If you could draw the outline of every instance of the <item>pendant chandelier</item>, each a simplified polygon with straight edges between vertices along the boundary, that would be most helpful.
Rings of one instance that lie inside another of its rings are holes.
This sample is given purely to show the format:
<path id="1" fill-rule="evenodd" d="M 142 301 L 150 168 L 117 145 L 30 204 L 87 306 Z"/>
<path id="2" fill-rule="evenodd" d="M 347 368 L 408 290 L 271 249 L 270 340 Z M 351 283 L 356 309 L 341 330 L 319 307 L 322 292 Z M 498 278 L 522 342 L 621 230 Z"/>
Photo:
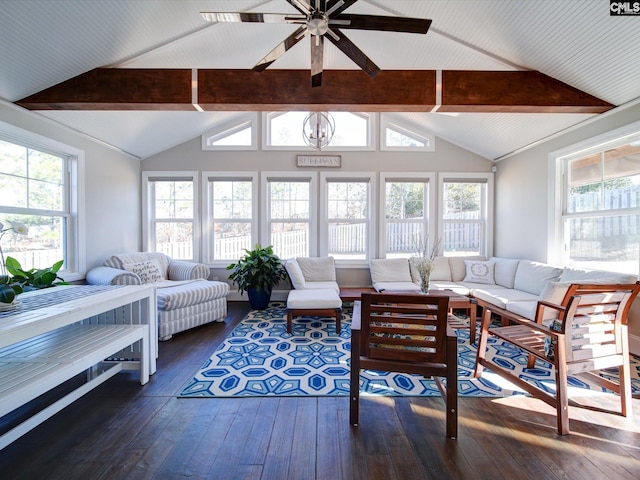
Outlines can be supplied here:
<path id="1" fill-rule="evenodd" d="M 333 137 L 335 130 L 335 121 L 329 112 L 310 112 L 303 121 L 303 138 L 308 145 L 319 150 L 329 145 Z"/>

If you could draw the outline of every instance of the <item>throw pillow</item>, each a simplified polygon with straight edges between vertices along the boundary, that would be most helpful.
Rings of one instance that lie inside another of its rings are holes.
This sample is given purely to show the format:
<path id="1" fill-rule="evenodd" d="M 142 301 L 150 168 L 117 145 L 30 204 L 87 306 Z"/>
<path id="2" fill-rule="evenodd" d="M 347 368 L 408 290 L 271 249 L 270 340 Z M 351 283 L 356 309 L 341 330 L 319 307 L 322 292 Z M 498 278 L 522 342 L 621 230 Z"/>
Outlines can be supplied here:
<path id="1" fill-rule="evenodd" d="M 494 269 L 495 271 L 495 263 L 490 261 L 479 261 L 465 260 L 466 271 L 466 275 L 463 281 L 465 282 L 469 282 L 485 284 L 495 284 Z"/>
<path id="2" fill-rule="evenodd" d="M 293 285 L 294 289 L 305 289 L 305 279 L 298 263 L 295 259 L 291 259 L 285 262 L 285 267 Z"/>
<path id="3" fill-rule="evenodd" d="M 142 262 L 127 264 L 123 265 L 125 270 L 133 272 L 139 276 L 142 284 L 153 283 L 164 280 L 164 278 L 161 272 L 159 262 L 154 259 Z"/>

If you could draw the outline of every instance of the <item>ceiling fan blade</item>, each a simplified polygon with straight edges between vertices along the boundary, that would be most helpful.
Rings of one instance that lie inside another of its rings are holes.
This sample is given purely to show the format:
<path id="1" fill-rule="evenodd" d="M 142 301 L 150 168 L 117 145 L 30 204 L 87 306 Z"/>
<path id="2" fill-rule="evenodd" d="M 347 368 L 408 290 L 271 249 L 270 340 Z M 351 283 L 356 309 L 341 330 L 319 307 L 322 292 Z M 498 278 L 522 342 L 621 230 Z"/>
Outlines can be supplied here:
<path id="1" fill-rule="evenodd" d="M 311 53 L 311 81 L 312 87 L 316 87 L 321 86 L 323 69 L 323 50 L 324 36 L 310 35 Z"/>
<path id="2" fill-rule="evenodd" d="M 307 0 L 288 0 L 286 1 L 299 11 L 305 15 L 309 15 L 310 14 L 312 9 Z"/>
<path id="3" fill-rule="evenodd" d="M 411 33 L 426 34 L 428 31 L 432 22 L 432 19 L 424 19 L 403 17 L 378 16 L 374 15 L 341 14 L 337 16 L 333 16 L 331 20 L 342 21 L 348 21 L 349 23 L 341 26 L 340 28 L 349 29 L 374 30 L 385 31 Z"/>
<path id="4" fill-rule="evenodd" d="M 305 32 L 307 31 L 306 26 L 301 26 L 278 45 L 261 60 L 252 68 L 255 71 L 262 72 L 294 46 L 305 36 Z"/>
<path id="5" fill-rule="evenodd" d="M 358 1 L 359 0 L 328 0 L 326 7 L 327 8 L 326 13 L 331 17 L 338 15 Z"/>
<path id="6" fill-rule="evenodd" d="M 357 65 L 371 77 L 373 77 L 380 73 L 380 68 L 370 59 L 339 30 L 334 28 L 329 30 L 325 36 Z"/>
<path id="7" fill-rule="evenodd" d="M 203 19 L 210 22 L 225 23 L 298 23 L 306 21 L 306 17 L 301 15 L 281 14 L 261 13 L 239 12 L 241 13 L 225 12 L 200 12 Z"/>

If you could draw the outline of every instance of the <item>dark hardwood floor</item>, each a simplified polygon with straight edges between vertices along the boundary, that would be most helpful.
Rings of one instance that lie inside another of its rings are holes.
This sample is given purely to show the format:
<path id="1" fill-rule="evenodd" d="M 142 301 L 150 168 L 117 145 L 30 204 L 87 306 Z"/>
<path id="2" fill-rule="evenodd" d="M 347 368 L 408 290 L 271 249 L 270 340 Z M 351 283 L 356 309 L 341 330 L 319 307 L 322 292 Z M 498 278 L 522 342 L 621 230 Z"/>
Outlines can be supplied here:
<path id="1" fill-rule="evenodd" d="M 571 436 L 557 436 L 553 410 L 540 401 L 522 396 L 496 399 L 460 398 L 458 440 L 445 439 L 443 401 L 438 398 L 362 398 L 360 427 L 352 428 L 348 421 L 348 398 L 290 398 L 178 399 L 175 395 L 249 309 L 247 303 L 230 303 L 227 321 L 197 328 L 160 343 L 158 370 L 146 386 L 140 387 L 136 373 L 120 373 L 0 452 L 0 479 L 176 479 L 180 478 L 301 480 L 308 479 L 518 479 L 640 479 L 640 399 L 634 399 L 634 420 L 583 408 L 571 407 Z M 617 400 L 606 407 L 619 410 Z"/>

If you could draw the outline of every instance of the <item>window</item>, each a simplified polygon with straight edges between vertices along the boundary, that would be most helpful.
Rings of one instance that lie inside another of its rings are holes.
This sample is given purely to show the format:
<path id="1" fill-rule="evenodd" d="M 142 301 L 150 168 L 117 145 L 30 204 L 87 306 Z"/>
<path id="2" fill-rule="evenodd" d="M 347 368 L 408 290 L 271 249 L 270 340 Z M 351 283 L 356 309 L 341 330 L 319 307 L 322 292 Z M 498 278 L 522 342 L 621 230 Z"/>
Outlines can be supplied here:
<path id="1" fill-rule="evenodd" d="M 246 172 L 234 173 L 220 173 L 206 172 L 204 176 L 205 182 L 204 188 L 207 193 L 203 232 L 204 252 L 204 260 L 210 263 L 220 262 L 226 265 L 243 256 L 245 249 L 251 249 L 257 242 L 257 173 Z"/>
<path id="2" fill-rule="evenodd" d="M 439 175 L 441 180 L 440 193 L 441 224 L 439 233 L 443 255 L 483 255 L 488 256 L 492 255 L 493 179 L 492 174 L 444 173 Z"/>
<path id="3" fill-rule="evenodd" d="M 566 181 L 565 186 L 564 205 L 562 217 L 565 240 L 566 264 L 587 268 L 604 269 L 637 274 L 639 261 L 640 241 L 640 135 L 637 140 L 611 147 L 603 147 L 599 151 L 575 158 L 565 160 Z"/>
<path id="4" fill-rule="evenodd" d="M 290 150 L 298 150 L 302 149 L 315 150 L 305 143 L 303 136 L 303 123 L 309 112 L 292 111 L 294 112 L 271 112 L 262 114 L 264 127 L 263 149 Z M 373 134 L 375 123 L 375 115 L 366 113 L 352 112 L 329 112 L 335 122 L 335 132 L 329 145 L 322 150 L 370 150 L 374 149 Z"/>
<path id="5" fill-rule="evenodd" d="M 4 225 L 4 233 L 1 238 L 3 255 L 15 258 L 25 268 L 45 268 L 62 259 L 64 263 L 61 273 L 68 282 L 82 278 L 84 263 L 80 225 L 79 198 L 82 194 L 82 186 L 77 183 L 82 174 L 84 153 L 74 148 L 4 123 L 0 123 L 0 190 L 2 194 L 0 201 L 0 220 Z M 27 226 L 27 234 L 20 234 L 10 227 L 14 222 Z"/>
<path id="6" fill-rule="evenodd" d="M 202 150 L 257 150 L 258 129 L 257 122 L 257 113 L 242 113 L 231 121 L 224 124 L 212 131 L 205 133 L 202 137 Z"/>
<path id="7" fill-rule="evenodd" d="M 415 126 L 411 126 L 394 120 L 387 114 L 381 114 L 381 121 L 380 151 L 435 151 L 435 136 Z"/>
<path id="8" fill-rule="evenodd" d="M 367 262 L 371 257 L 374 226 L 373 218 L 374 212 L 372 204 L 376 198 L 373 181 L 376 174 L 368 174 L 347 173 L 343 174 L 323 174 L 322 178 L 323 192 L 322 204 L 324 213 L 322 217 L 321 232 L 323 255 L 333 256 L 337 261 L 346 261 Z"/>
<path id="9" fill-rule="evenodd" d="M 144 229 L 143 233 L 145 250 L 162 252 L 174 259 L 193 260 L 198 260 L 197 225 L 195 220 L 197 192 L 197 172 L 144 172 L 144 187 L 146 191 L 144 197 L 143 211 L 145 216 L 143 223 Z"/>
<path id="10" fill-rule="evenodd" d="M 417 253 L 423 246 L 427 246 L 428 239 L 433 237 L 433 227 L 430 221 L 434 214 L 431 210 L 435 203 L 432 197 L 434 189 L 428 187 L 435 181 L 432 175 L 406 173 L 399 177 L 395 174 L 389 174 L 381 173 L 381 203 L 384 207 L 380 223 L 385 226 L 380 231 L 381 258 L 387 258 L 408 257 Z"/>
<path id="11" fill-rule="evenodd" d="M 264 184 L 267 200 L 262 218 L 266 218 L 265 232 L 266 244 L 272 245 L 276 254 L 283 259 L 315 255 L 316 248 L 315 241 L 315 225 L 317 217 L 314 213 L 316 209 L 316 176 L 307 174 L 299 175 L 293 175 L 289 172 L 280 174 L 276 173 L 270 173 L 264 176 Z"/>

